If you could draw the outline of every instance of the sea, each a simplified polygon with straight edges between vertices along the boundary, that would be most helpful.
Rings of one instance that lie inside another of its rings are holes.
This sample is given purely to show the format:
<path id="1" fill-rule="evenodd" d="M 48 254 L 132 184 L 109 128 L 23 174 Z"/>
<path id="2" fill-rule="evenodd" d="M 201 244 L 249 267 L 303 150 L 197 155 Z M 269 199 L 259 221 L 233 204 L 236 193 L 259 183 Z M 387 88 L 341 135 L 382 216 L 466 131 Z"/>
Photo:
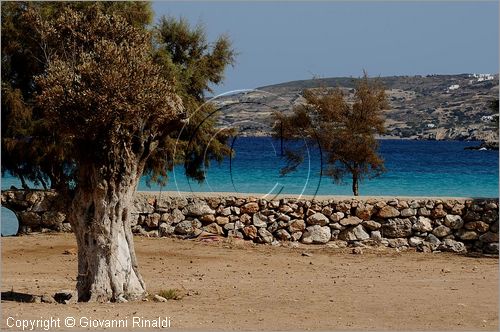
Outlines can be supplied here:
<path id="1" fill-rule="evenodd" d="M 313 142 L 284 142 L 268 137 L 241 137 L 231 142 L 235 155 L 224 159 L 221 163 L 213 162 L 205 170 L 205 181 L 199 182 L 187 178 L 182 165 L 177 166 L 169 175 L 168 183 L 164 187 L 156 184 L 148 185 L 147 178 L 143 177 L 138 186 L 138 191 L 221 192 L 252 193 L 270 197 L 282 197 L 287 194 L 302 195 L 352 195 L 350 178 L 346 177 L 343 183 L 336 183 L 324 174 L 327 166 L 320 150 Z M 374 179 L 364 179 L 359 185 L 360 196 L 407 196 L 430 197 L 499 197 L 499 151 L 479 150 L 466 150 L 465 147 L 478 146 L 480 142 L 447 141 L 385 140 L 380 140 L 379 152 L 384 160 L 386 172 Z M 10 235 L 17 233 L 17 219 L 12 212 L 2 207 L 1 216 L 1 235 Z M 283 152 L 288 149 L 300 152 L 303 160 L 296 170 L 284 175 L 280 172 L 286 164 Z M 20 187 L 19 179 L 6 175 L 2 177 L 1 188 L 6 190 L 12 186 Z"/>

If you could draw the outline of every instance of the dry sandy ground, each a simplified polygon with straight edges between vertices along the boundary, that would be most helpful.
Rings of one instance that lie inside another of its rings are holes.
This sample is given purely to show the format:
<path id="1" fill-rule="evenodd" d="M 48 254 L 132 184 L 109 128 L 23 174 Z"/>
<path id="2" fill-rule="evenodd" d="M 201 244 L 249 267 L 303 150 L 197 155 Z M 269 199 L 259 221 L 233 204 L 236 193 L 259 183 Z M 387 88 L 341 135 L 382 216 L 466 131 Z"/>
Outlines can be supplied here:
<path id="1" fill-rule="evenodd" d="M 381 249 L 365 250 L 363 255 L 352 255 L 348 249 L 333 249 L 323 246 L 275 247 L 238 242 L 205 243 L 194 240 L 157 239 L 136 237 L 136 248 L 144 277 L 150 292 L 173 288 L 181 289 L 189 295 L 180 300 L 163 303 L 150 302 L 94 304 L 39 304 L 2 301 L 2 320 L 0 326 L 5 329 L 8 316 L 18 319 L 61 318 L 72 316 L 78 320 L 82 317 L 97 319 L 128 319 L 128 329 L 132 329 L 132 316 L 147 318 L 170 317 L 172 329 L 236 330 L 498 330 L 498 260 L 494 258 L 477 258 L 441 253 L 428 254 Z M 72 234 L 42 235 L 35 235 L 2 239 L 2 292 L 12 290 L 34 294 L 53 293 L 58 290 L 71 288 L 75 285 L 76 255 L 63 253 L 67 250 L 74 251 L 75 243 Z M 304 250 L 313 255 L 303 257 Z"/>

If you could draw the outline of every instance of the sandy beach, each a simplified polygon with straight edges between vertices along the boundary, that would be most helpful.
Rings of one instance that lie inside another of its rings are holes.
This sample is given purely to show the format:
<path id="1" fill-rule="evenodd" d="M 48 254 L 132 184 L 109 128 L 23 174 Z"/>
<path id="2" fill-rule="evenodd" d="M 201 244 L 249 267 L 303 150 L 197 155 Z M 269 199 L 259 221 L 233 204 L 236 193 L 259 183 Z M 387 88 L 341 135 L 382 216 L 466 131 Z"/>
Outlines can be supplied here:
<path id="1" fill-rule="evenodd" d="M 447 253 L 434 253 L 398 252 L 393 249 L 365 249 L 362 255 L 353 255 L 350 249 L 333 249 L 326 246 L 300 245 L 295 248 L 289 246 L 277 247 L 228 240 L 212 243 L 189 240 L 135 237 L 135 243 L 141 269 L 150 293 L 156 293 L 166 289 L 179 289 L 184 298 L 165 303 L 147 302 L 98 304 L 94 303 L 67 304 L 25 303 L 2 301 L 2 329 L 7 328 L 7 319 L 33 319 L 74 317 L 78 322 L 83 316 L 94 320 L 119 319 L 130 321 L 127 330 L 139 330 L 132 327 L 132 317 L 152 318 L 169 317 L 172 329 L 235 330 L 455 330 L 498 330 L 498 258 L 470 257 Z M 75 239 L 72 234 L 36 234 L 28 236 L 2 238 L 2 292 L 13 291 L 39 295 L 74 288 L 77 262 Z"/>
<path id="2" fill-rule="evenodd" d="M 395 196 L 371 195 L 362 195 L 358 196 L 348 195 L 310 195 L 282 194 L 276 195 L 272 194 L 254 193 L 222 192 L 211 192 L 207 191 L 203 192 L 163 191 L 137 191 L 138 194 L 150 194 L 159 197 L 182 198 L 196 197 L 200 198 L 211 197 L 227 197 L 246 198 L 250 197 L 266 199 L 268 200 L 275 199 L 279 200 L 285 198 L 322 201 L 329 200 L 335 200 L 339 201 L 344 200 L 389 200 L 393 199 L 404 200 L 455 200 L 461 202 L 467 201 L 468 200 L 481 199 L 481 197 L 464 197 L 442 196 L 437 197 L 429 196 L 409 196 L 399 195 Z M 492 197 L 484 197 L 488 199 Z"/>

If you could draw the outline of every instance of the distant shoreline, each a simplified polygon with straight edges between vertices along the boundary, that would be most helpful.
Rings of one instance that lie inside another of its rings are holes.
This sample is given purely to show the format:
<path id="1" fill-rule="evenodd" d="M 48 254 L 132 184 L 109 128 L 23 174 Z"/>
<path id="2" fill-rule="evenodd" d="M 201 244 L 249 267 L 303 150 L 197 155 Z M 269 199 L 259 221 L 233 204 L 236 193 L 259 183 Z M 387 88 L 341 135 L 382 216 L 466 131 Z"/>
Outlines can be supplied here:
<path id="1" fill-rule="evenodd" d="M 477 143 L 490 142 L 483 140 L 469 140 L 465 139 L 461 140 L 457 139 L 434 139 L 414 137 L 403 137 L 387 135 L 382 136 L 377 136 L 376 139 L 379 140 L 389 140 L 412 141 L 429 141 L 452 142 L 466 142 Z M 256 138 L 265 137 L 273 137 L 273 135 L 268 133 L 261 133 L 257 132 L 247 133 L 243 132 L 238 134 L 239 137 L 258 137 Z M 499 140 L 491 141 L 498 144 Z"/>

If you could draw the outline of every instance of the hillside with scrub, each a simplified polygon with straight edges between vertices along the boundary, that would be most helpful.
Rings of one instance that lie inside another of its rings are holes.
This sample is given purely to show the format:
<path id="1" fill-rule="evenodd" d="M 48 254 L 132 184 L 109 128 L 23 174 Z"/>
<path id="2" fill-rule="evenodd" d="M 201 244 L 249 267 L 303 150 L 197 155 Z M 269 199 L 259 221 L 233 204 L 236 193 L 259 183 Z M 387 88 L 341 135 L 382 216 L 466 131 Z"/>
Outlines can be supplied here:
<path id="1" fill-rule="evenodd" d="M 497 140 L 497 130 L 498 108 L 495 112 L 492 103 L 499 98 L 498 74 L 461 74 L 453 75 L 401 76 L 379 77 L 379 82 L 385 87 L 391 108 L 384 111 L 387 138 L 446 140 L 478 140 L 493 141 Z M 304 102 L 303 90 L 321 87 L 339 87 L 350 99 L 354 94 L 355 78 L 347 77 L 337 77 L 294 81 L 261 87 L 253 91 L 240 93 L 214 99 L 220 111 L 219 125 L 230 126 L 237 122 L 243 136 L 258 136 L 267 135 L 268 129 L 272 124 L 272 113 L 276 111 L 286 113 L 294 106 Z"/>

